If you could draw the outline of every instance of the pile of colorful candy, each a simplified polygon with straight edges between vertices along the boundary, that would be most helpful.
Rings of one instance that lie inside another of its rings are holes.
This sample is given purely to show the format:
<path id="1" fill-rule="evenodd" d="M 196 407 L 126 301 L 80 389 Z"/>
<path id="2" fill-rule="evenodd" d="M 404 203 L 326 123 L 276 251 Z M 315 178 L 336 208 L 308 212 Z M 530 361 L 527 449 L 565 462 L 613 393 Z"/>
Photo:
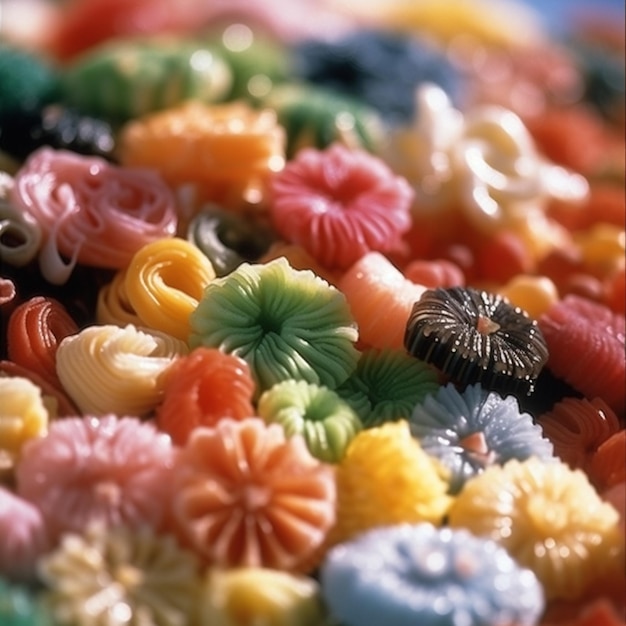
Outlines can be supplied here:
<path id="1" fill-rule="evenodd" d="M 626 624 L 626 472 L 624 28 L 608 7 L 570 16 L 559 33 L 528 5 L 483 0 L 231 2 L 147 0 L 8 1 L 0 26 L 0 623 L 12 625 L 101 626 L 618 626 Z"/>

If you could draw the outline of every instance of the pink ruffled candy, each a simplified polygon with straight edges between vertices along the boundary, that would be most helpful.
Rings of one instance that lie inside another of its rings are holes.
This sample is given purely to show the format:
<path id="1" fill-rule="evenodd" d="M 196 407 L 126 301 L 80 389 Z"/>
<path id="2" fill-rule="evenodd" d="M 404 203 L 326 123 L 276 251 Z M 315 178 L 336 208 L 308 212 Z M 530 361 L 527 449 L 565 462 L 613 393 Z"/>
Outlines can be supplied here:
<path id="1" fill-rule="evenodd" d="M 407 181 L 393 172 L 381 159 L 362 150 L 350 149 L 340 144 L 334 144 L 323 151 L 312 148 L 302 149 L 271 181 L 272 200 L 270 208 L 272 223 L 281 236 L 291 243 L 300 245 L 326 268 L 346 269 L 370 251 L 388 252 L 397 248 L 400 238 L 411 226 L 410 208 L 415 194 Z"/>
<path id="2" fill-rule="evenodd" d="M 80 532 L 91 523 L 99 523 L 107 527 L 125 526 L 135 528 L 147 525 L 158 529 L 163 521 L 168 500 L 171 469 L 174 462 L 175 450 L 169 436 L 158 431 L 154 425 L 135 418 L 106 415 L 101 417 L 66 418 L 53 423 L 45 437 L 32 440 L 24 447 L 21 459 L 16 471 L 17 493 L 38 507 L 43 514 L 50 536 L 55 539 L 65 532 Z"/>
<path id="3" fill-rule="evenodd" d="M 116 166 L 101 158 L 84 156 L 68 151 L 42 147 L 31 154 L 15 176 L 11 196 L 12 202 L 34 218 L 44 233 L 44 242 L 39 256 L 42 273 L 50 283 L 64 284 L 77 264 L 115 269 L 126 268 L 136 251 L 151 241 L 175 235 L 178 221 L 173 193 L 157 173 L 149 170 Z"/>
<path id="4" fill-rule="evenodd" d="M 42 515 L 37 507 L 0 485 L 0 576 L 15 582 L 32 582 L 35 578 L 37 561 L 50 547 L 49 541 Z"/>

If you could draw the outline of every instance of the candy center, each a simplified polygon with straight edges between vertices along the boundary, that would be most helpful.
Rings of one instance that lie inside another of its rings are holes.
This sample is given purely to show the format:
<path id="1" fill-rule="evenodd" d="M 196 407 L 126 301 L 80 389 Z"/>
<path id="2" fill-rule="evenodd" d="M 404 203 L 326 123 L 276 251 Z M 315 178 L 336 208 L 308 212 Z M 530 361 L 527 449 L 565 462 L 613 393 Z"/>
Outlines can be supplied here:
<path id="1" fill-rule="evenodd" d="M 484 335 L 488 335 L 497 332 L 500 328 L 499 324 L 488 317 L 487 316 L 479 315 L 477 319 L 476 328 L 478 332 Z"/>

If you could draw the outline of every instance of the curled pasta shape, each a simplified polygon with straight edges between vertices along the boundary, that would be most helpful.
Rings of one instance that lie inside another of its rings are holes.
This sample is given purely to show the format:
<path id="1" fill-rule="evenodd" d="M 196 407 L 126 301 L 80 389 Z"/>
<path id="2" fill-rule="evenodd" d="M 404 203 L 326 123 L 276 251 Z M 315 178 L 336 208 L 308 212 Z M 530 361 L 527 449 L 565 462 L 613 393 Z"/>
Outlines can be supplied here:
<path id="1" fill-rule="evenodd" d="M 9 319 L 7 337 L 7 347 L 9 359 L 37 373 L 45 380 L 55 387 L 60 388 L 61 384 L 57 376 L 55 358 L 58 345 L 65 337 L 78 332 L 79 328 L 62 303 L 54 298 L 41 296 L 35 296 L 17 306 Z"/>
<path id="2" fill-rule="evenodd" d="M 24 444 L 33 437 L 44 435 L 48 428 L 49 415 L 43 400 L 41 389 L 36 385 L 26 378 L 15 376 L 4 377 L 0 376 L 0 396 L 2 400 L 0 404 L 0 469 L 11 469 L 14 465 Z"/>
<path id="3" fill-rule="evenodd" d="M 120 326 L 125 326 L 129 324 L 141 326 L 142 322 L 130 303 L 125 287 L 126 269 L 117 271 L 110 283 L 106 284 L 99 290 L 96 305 L 96 324 L 114 324 Z"/>
<path id="4" fill-rule="evenodd" d="M 7 174 L 0 172 L 0 260 L 14 266 L 20 267 L 29 263 L 37 254 L 40 248 L 42 239 L 42 231 L 37 223 L 29 214 L 21 212 L 9 199 L 9 193 L 14 185 L 13 178 Z"/>
<path id="5" fill-rule="evenodd" d="M 573 204 L 587 198 L 589 185 L 583 176 L 549 161 L 539 153 L 529 131 L 519 116 L 512 111 L 498 106 L 479 106 L 464 113 L 454 108 L 446 93 L 435 84 L 425 84 L 419 88 L 416 95 L 419 113 L 410 136 L 400 135 L 389 157 L 402 169 L 412 169 L 403 172 L 415 185 L 420 194 L 418 207 L 437 207 L 451 201 L 458 204 L 475 226 L 483 231 L 495 230 L 532 217 L 534 213 L 542 213 L 550 198 Z M 409 165 L 401 165 L 410 153 Z"/>
<path id="6" fill-rule="evenodd" d="M 76 264 L 117 269 L 126 267 L 135 252 L 148 242 L 176 234 L 177 218 L 174 195 L 159 175 L 152 171 L 115 166 L 101 158 L 84 156 L 68 151 L 42 147 L 31 154 L 16 174 L 10 196 L 15 205 L 32 216 L 44 232 L 44 240 L 39 258 L 42 274 L 50 283 L 61 284 L 67 281 Z"/>
<path id="7" fill-rule="evenodd" d="M 86 327 L 78 333 L 64 339 L 57 348 L 57 373 L 66 391 L 84 414 L 103 415 L 108 413 L 143 416 L 152 411 L 161 399 L 163 391 L 158 376 L 169 367 L 175 358 L 188 352 L 188 348 L 184 342 L 155 330 L 140 329 L 132 325 L 121 328 L 115 325 L 95 325 Z"/>
<path id="8" fill-rule="evenodd" d="M 205 288 L 216 276 L 215 271 L 210 261 L 195 245 L 181 238 L 173 238 L 154 241 L 141 248 L 133 257 L 126 271 L 124 286 L 130 304 L 145 325 L 186 341 L 190 333 L 189 317 L 196 308 Z"/>

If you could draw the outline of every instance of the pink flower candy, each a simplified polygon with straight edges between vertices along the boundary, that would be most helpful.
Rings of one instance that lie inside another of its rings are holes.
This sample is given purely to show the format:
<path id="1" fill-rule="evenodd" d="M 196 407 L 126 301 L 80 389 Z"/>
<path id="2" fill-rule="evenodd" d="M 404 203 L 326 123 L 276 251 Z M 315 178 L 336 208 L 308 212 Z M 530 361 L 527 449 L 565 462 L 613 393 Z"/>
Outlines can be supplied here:
<path id="1" fill-rule="evenodd" d="M 32 153 L 16 174 L 11 192 L 12 203 L 36 220 L 44 233 L 44 242 L 39 256 L 43 276 L 52 283 L 63 284 L 69 277 L 76 264 L 115 269 L 125 268 L 135 253 L 146 244 L 160 238 L 174 236 L 177 226 L 177 217 L 174 194 L 157 173 L 146 169 L 128 168 L 114 165 L 101 158 L 85 156 L 68 151 L 42 147 Z"/>
<path id="2" fill-rule="evenodd" d="M 56 540 L 63 532 L 81 532 L 91 523 L 97 523 L 109 528 L 121 526 L 136 528 L 146 525 L 158 529 L 163 522 L 168 499 L 171 469 L 174 462 L 175 450 L 168 435 L 159 432 L 153 424 L 141 421 L 137 418 L 107 415 L 101 417 L 65 418 L 52 423 L 46 436 L 30 441 L 25 445 L 16 471 L 17 493 L 38 507 L 43 514 L 50 536 Z"/>
<path id="3" fill-rule="evenodd" d="M 36 572 L 36 565 L 38 558 L 48 550 L 50 546 L 43 518 L 40 511 L 31 503 L 14 494 L 5 487 L 0 486 L 0 576 L 15 582 L 31 582 L 35 580 Z"/>
<path id="4" fill-rule="evenodd" d="M 272 199 L 270 209 L 273 226 L 287 242 L 300 245 L 326 268 L 346 269 L 369 251 L 389 252 L 398 246 L 401 235 L 409 229 L 411 223 L 410 208 L 415 194 L 406 180 L 396 174 L 379 158 L 363 150 L 351 149 L 338 143 L 322 151 L 312 148 L 302 149 L 271 181 Z"/>

